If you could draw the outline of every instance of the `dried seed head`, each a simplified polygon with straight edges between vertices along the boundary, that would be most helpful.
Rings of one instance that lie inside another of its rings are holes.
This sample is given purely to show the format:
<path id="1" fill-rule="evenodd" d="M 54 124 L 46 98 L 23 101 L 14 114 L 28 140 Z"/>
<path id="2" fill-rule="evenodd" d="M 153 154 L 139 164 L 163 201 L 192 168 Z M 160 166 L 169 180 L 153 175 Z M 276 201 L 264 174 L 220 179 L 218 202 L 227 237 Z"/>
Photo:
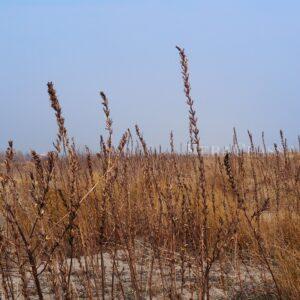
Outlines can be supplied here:
<path id="1" fill-rule="evenodd" d="M 47 84 L 48 88 L 48 92 L 50 100 L 51 106 L 54 109 L 58 126 L 59 130 L 58 137 L 59 142 L 63 142 L 64 145 L 67 146 L 69 142 L 68 141 L 67 135 L 67 131 L 64 124 L 65 122 L 64 117 L 63 119 L 61 107 L 57 96 L 56 91 L 52 82 L 48 82 Z M 59 149 L 58 145 L 57 147 L 56 145 L 56 149 Z"/>

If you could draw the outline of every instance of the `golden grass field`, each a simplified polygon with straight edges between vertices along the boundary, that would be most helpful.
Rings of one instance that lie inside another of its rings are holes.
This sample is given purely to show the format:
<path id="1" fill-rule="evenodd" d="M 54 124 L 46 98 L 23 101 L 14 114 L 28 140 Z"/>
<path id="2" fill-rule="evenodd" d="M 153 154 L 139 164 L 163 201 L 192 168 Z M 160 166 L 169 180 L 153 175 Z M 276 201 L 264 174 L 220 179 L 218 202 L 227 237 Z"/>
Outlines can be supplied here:
<path id="1" fill-rule="evenodd" d="M 58 134 L 53 151 L 42 157 L 33 150 L 29 160 L 16 155 L 11 141 L 0 162 L 0 259 L 1 299 L 210 299 L 300 299 L 300 206 L 300 151 L 289 149 L 284 134 L 280 131 L 281 143 L 270 152 L 253 144 L 251 132 L 249 136 L 251 147 L 249 153 L 240 149 L 235 130 L 231 152 L 209 155 L 202 152 L 196 114 L 190 92 L 188 62 L 183 49 L 178 48 L 190 125 L 188 135 L 193 149 L 186 153 L 174 152 L 174 136 L 170 134 L 170 150 L 167 154 L 150 149 L 138 125 L 133 132 L 126 130 L 121 140 L 115 145 L 112 141 L 112 124 L 108 99 L 104 93 L 100 93 L 106 121 L 107 137 L 101 137 L 101 148 L 99 153 L 93 153 L 87 148 L 85 153 L 79 153 L 68 136 L 57 95 L 52 83 L 47 83 L 51 105 L 55 112 L 58 126 Z M 135 136 L 139 142 L 134 144 Z"/>

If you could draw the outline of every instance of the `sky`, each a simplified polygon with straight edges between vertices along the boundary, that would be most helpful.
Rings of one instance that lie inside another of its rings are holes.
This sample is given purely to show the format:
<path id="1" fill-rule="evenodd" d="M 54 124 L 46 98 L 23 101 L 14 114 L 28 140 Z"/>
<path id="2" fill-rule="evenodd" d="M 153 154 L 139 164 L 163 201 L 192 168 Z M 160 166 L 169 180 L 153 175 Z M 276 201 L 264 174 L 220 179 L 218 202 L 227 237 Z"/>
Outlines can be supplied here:
<path id="1" fill-rule="evenodd" d="M 77 146 L 83 148 L 85 144 L 95 151 L 99 148 L 99 135 L 105 133 L 105 122 L 99 91 L 104 91 L 109 99 L 113 121 L 114 139 L 116 143 L 124 131 L 138 124 L 148 145 L 168 147 L 169 133 L 173 131 L 177 149 L 188 141 L 188 111 L 183 93 L 178 54 L 174 45 L 184 47 L 189 58 L 192 93 L 195 102 L 202 144 L 206 146 L 223 147 L 232 143 L 232 129 L 236 127 L 240 143 L 248 144 L 247 129 L 253 133 L 254 141 L 260 143 L 260 133 L 264 130 L 268 146 L 279 141 L 279 129 L 284 131 L 290 145 L 297 145 L 297 137 L 300 132 L 300 1 L 296 0 L 214 0 L 206 1 L 153 0 L 149 1 L 117 0 L 80 1 L 52 0 L 28 1 L 0 0 L 0 149 L 5 149 L 8 140 L 13 140 L 16 148 L 25 152 L 34 149 L 42 153 L 51 150 L 57 131 L 55 117 L 50 105 L 46 85 L 47 81 L 54 81 L 70 136 L 74 136 Z"/>

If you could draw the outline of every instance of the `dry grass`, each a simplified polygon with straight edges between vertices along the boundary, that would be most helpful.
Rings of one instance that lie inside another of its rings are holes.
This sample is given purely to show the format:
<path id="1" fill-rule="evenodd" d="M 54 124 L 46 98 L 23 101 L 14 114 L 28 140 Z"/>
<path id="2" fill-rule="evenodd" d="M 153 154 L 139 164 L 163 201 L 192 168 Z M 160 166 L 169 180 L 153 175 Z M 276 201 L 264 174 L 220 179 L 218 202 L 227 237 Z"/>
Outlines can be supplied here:
<path id="1" fill-rule="evenodd" d="M 174 151 L 174 136 L 170 135 L 170 153 L 159 153 L 149 149 L 138 126 L 135 131 L 140 144 L 134 145 L 131 130 L 126 131 L 118 145 L 114 146 L 112 140 L 113 133 L 108 100 L 105 94 L 101 93 L 102 103 L 106 120 L 107 138 L 101 137 L 101 151 L 92 155 L 87 147 L 85 154 L 76 153 L 74 144 L 69 140 L 61 109 L 52 83 L 48 83 L 48 90 L 52 107 L 56 115 L 58 126 L 58 137 L 53 151 L 43 158 L 32 150 L 30 161 L 17 158 L 11 141 L 1 160 L 0 173 L 0 249 L 1 299 L 15 299 L 21 296 L 25 299 L 37 298 L 72 299 L 80 298 L 113 299 L 182 299 L 300 299 L 300 293 L 300 244 L 299 240 L 300 232 L 299 204 L 300 196 L 300 153 L 289 149 L 281 131 L 281 146 L 275 145 L 273 154 L 254 146 L 250 132 L 251 152 L 245 153 L 239 147 L 235 131 L 231 153 L 214 155 L 202 154 L 196 115 L 190 89 L 187 59 L 183 49 L 179 48 L 185 94 L 189 111 L 190 135 L 193 153 L 179 154 Z"/>

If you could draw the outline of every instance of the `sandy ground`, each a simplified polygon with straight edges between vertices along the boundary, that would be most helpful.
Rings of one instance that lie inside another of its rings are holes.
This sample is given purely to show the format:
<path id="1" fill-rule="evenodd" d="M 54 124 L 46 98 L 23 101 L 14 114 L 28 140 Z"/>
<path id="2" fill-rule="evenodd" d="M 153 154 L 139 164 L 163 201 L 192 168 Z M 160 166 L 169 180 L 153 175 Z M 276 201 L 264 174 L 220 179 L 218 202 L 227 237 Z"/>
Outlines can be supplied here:
<path id="1" fill-rule="evenodd" d="M 184 288 L 182 288 L 182 278 L 179 260 L 175 269 L 170 268 L 170 259 L 164 256 L 160 265 L 158 259 L 153 259 L 153 253 L 146 247 L 139 247 L 139 252 L 135 256 L 139 258 L 136 262 L 136 275 L 141 293 L 141 299 L 150 299 L 149 288 L 151 280 L 152 299 L 198 299 L 197 288 L 198 269 L 195 264 L 186 269 Z M 270 287 L 269 278 L 266 271 L 261 268 L 243 264 L 235 271 L 233 267 L 229 262 L 223 268 L 219 262 L 212 268 L 210 277 L 211 287 L 210 294 L 212 299 L 274 299 L 265 295 L 263 291 Z M 127 253 L 123 250 L 117 250 L 116 252 L 104 253 L 106 286 L 106 298 L 111 300 L 112 280 L 112 275 L 114 272 L 114 297 L 117 299 L 123 299 L 125 294 L 125 299 L 137 299 L 132 284 L 132 273 L 129 266 Z M 92 255 L 94 256 L 75 258 L 73 261 L 73 266 L 71 278 L 71 282 L 73 294 L 72 298 L 77 299 L 82 299 L 87 298 L 87 289 L 86 280 L 87 276 L 93 278 L 90 282 L 90 291 L 96 300 L 101 281 L 100 255 Z M 43 273 L 40 277 L 42 283 L 45 299 L 54 299 L 54 295 L 49 286 L 49 278 Z M 15 288 L 15 295 L 17 299 L 22 299 L 21 292 L 21 280 L 12 269 L 12 278 Z M 31 278 L 30 283 L 31 299 L 38 299 L 34 292 L 34 284 Z M 90 268 L 86 269 L 85 265 L 94 266 L 95 273 Z M 0 287 L 1 299 L 4 299 L 3 292 Z M 177 295 L 170 294 L 171 291 L 177 290 Z M 65 263 L 67 267 L 70 263 L 70 259 Z M 115 257 L 115 264 L 113 264 L 113 257 Z M 173 282 L 170 278 L 174 278 Z"/>

